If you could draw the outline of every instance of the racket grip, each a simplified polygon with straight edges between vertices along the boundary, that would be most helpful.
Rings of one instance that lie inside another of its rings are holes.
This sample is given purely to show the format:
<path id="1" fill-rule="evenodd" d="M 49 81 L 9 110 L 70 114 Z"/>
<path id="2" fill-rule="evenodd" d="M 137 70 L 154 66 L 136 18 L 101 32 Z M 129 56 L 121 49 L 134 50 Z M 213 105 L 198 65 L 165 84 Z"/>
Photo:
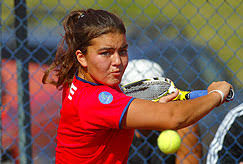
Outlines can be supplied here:
<path id="1" fill-rule="evenodd" d="M 192 91 L 186 95 L 186 98 L 189 99 L 194 99 L 208 94 L 208 91 L 206 90 L 194 90 L 196 91 Z"/>
<path id="2" fill-rule="evenodd" d="M 208 94 L 208 91 L 206 90 L 195 90 L 197 91 L 192 91 L 186 95 L 187 100 L 188 99 L 192 99 L 203 96 Z M 231 88 L 229 93 L 227 97 L 226 98 L 227 101 L 229 101 L 233 100 L 234 96 L 234 90 Z"/>

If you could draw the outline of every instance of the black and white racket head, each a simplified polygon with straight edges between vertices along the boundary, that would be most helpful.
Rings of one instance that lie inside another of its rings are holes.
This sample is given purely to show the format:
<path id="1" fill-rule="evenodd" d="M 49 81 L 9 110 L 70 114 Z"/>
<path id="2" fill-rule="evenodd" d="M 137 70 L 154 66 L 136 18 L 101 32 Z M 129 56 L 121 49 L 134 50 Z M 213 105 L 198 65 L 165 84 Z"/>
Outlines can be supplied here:
<path id="1" fill-rule="evenodd" d="M 121 86 L 122 91 L 127 95 L 130 96 L 137 98 L 145 99 L 148 100 L 157 100 L 161 97 L 167 94 L 169 89 L 173 84 L 170 79 L 165 78 L 161 77 L 155 77 L 157 78 L 146 79 L 134 82 L 124 85 Z"/>

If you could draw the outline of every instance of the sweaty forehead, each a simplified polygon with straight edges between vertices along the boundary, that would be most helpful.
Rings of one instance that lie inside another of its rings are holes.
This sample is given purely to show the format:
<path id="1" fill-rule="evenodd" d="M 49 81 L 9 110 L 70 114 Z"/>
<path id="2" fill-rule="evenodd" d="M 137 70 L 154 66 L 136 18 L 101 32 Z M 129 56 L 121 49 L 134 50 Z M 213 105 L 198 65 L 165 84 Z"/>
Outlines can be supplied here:
<path id="1" fill-rule="evenodd" d="M 91 40 L 91 46 L 99 48 L 104 47 L 115 47 L 113 48 L 121 47 L 127 44 L 126 39 L 126 38 L 125 34 L 117 33 L 107 33 L 109 34 L 104 34 L 98 37 Z"/>

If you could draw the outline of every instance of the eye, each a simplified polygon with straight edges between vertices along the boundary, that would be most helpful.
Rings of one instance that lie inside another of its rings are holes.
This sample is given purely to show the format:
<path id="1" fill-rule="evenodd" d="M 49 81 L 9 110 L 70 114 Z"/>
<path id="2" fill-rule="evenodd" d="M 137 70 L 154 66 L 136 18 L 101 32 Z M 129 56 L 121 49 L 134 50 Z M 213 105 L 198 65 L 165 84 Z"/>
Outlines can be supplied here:
<path id="1" fill-rule="evenodd" d="M 124 49 L 120 50 L 119 54 L 122 56 L 124 56 L 128 54 L 128 53 L 127 49 Z"/>
<path id="2" fill-rule="evenodd" d="M 108 56 L 112 54 L 112 52 L 110 51 L 103 51 L 105 52 L 101 52 L 100 54 L 106 56 Z"/>

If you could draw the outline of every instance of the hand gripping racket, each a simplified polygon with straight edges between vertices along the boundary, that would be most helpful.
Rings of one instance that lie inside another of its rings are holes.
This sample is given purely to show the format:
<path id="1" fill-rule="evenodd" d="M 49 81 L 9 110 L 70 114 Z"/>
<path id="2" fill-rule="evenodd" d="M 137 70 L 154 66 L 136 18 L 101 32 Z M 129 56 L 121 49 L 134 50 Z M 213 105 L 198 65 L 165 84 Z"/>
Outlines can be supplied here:
<path id="1" fill-rule="evenodd" d="M 121 90 L 127 95 L 132 97 L 144 99 L 151 100 L 156 102 L 157 101 L 162 97 L 172 93 L 176 91 L 177 90 L 174 84 L 170 79 L 161 77 L 155 77 L 157 78 L 146 79 L 134 82 L 124 85 L 121 86 Z M 183 100 L 192 99 L 203 96 L 208 94 L 208 91 L 206 90 L 185 91 L 184 91 L 180 90 L 178 96 L 173 100 Z M 234 92 L 232 88 L 226 99 L 228 101 L 232 100 L 234 97 Z"/>

